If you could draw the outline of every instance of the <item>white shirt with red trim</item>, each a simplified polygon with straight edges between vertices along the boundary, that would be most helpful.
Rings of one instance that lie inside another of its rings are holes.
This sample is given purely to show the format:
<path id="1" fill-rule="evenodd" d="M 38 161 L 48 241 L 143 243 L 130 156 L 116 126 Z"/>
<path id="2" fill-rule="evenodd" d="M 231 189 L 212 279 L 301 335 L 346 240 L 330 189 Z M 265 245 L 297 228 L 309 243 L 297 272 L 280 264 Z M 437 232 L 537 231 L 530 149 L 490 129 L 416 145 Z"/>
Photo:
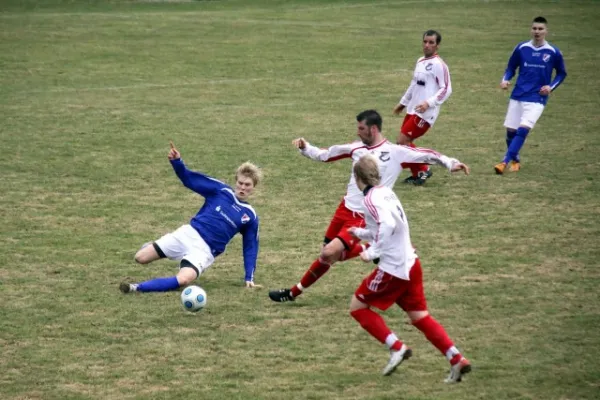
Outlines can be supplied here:
<path id="1" fill-rule="evenodd" d="M 442 165 L 450 170 L 460 161 L 440 154 L 432 150 L 421 148 L 414 148 L 393 144 L 386 139 L 379 143 L 370 147 L 359 141 L 352 143 L 332 146 L 327 149 L 323 149 L 313 146 L 307 142 L 305 148 L 300 150 L 303 155 L 316 161 L 331 162 L 348 158 L 352 159 L 352 167 L 363 155 L 372 154 L 377 160 L 380 171 L 382 185 L 392 189 L 402 170 L 401 163 L 413 163 L 436 164 Z M 364 196 L 356 184 L 352 168 L 346 194 L 344 197 L 345 205 L 348 209 L 354 212 L 362 213 L 362 203 Z"/>
<path id="2" fill-rule="evenodd" d="M 408 222 L 403 208 L 395 193 L 390 188 L 383 186 L 377 186 L 370 189 L 364 199 L 363 206 L 366 229 L 358 228 L 355 231 L 356 236 L 363 240 L 370 242 L 371 246 L 366 250 L 369 260 L 380 258 L 378 268 L 400 279 L 409 280 L 410 271 L 417 257 L 416 253 L 411 243 Z"/>
<path id="3" fill-rule="evenodd" d="M 435 122 L 439 114 L 441 105 L 448 99 L 452 92 L 451 80 L 449 70 L 444 61 L 437 54 L 429 58 L 421 57 L 417 61 L 412 80 L 407 90 L 400 100 L 400 104 L 406 105 L 407 114 L 416 114 L 432 126 Z M 430 107 L 423 113 L 418 113 L 414 107 L 426 100 Z"/>

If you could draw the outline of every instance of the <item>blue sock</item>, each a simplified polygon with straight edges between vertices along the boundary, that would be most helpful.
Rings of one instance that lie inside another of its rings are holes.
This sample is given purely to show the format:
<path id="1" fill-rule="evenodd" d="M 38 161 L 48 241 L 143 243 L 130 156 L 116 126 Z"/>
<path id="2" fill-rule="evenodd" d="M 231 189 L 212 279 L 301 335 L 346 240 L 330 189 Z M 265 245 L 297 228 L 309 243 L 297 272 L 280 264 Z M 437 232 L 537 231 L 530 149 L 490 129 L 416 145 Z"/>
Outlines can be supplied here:
<path id="1" fill-rule="evenodd" d="M 525 142 L 527 136 L 530 130 L 529 128 L 519 127 L 516 132 L 516 133 L 509 146 L 503 162 L 507 163 L 513 160 L 520 163 L 519 152 Z"/>
<path id="2" fill-rule="evenodd" d="M 143 292 L 164 292 L 179 289 L 179 284 L 176 276 L 171 277 L 166 277 L 153 279 L 139 284 L 136 291 Z"/>
<path id="3" fill-rule="evenodd" d="M 509 148 L 512 141 L 516 134 L 516 130 L 513 130 L 507 129 L 506 134 L 506 141 L 507 149 Z"/>

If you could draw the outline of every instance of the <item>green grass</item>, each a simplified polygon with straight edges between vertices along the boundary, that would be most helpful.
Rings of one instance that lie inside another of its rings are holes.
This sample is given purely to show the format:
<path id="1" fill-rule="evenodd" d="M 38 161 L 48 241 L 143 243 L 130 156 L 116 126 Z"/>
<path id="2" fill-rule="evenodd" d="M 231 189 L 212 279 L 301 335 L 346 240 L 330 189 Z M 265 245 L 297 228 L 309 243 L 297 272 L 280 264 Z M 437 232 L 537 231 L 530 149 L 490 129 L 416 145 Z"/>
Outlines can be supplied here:
<path id="1" fill-rule="evenodd" d="M 195 2 L 9 1 L 0 3 L 0 169 L 0 399 L 172 399 L 190 397 L 212 399 L 595 399 L 600 394 L 600 272 L 599 150 L 597 21 L 600 5 L 593 1 L 380 1 L 199 1 Z M 321 147 L 354 139 L 356 113 L 370 107 L 382 111 L 386 136 L 394 139 L 401 121 L 390 113 L 406 87 L 420 51 L 420 34 L 430 27 L 444 34 L 440 51 L 450 68 L 454 91 L 435 126 L 419 143 L 460 159 L 472 166 L 472 176 L 450 176 L 438 168 L 426 188 L 396 186 L 411 223 L 412 239 L 422 260 L 430 309 L 475 366 L 463 384 L 449 387 L 441 383 L 448 367 L 444 359 L 395 308 L 384 314 L 390 326 L 413 347 L 416 356 L 389 379 L 379 375 L 388 353 L 347 314 L 348 299 L 371 267 L 356 261 L 339 264 L 295 303 L 279 305 L 269 301 L 266 290 L 295 284 L 318 253 L 323 232 L 346 187 L 350 163 L 317 164 L 298 155 L 289 142 L 300 135 Z M 163 261 L 147 266 L 136 265 L 132 258 L 139 245 L 185 224 L 201 205 L 201 199 L 181 186 L 167 162 L 168 140 L 174 140 L 189 166 L 230 182 L 236 165 L 249 159 L 263 167 L 266 179 L 252 202 L 261 217 L 261 250 L 256 278 L 266 289 L 245 290 L 239 238 L 199 280 L 208 293 L 209 306 L 197 316 L 181 311 L 177 293 L 122 296 L 116 288 L 125 276 L 138 280 L 175 273 L 176 263 Z M 550 19 L 550 40 L 564 52 L 569 77 L 556 92 L 523 149 L 523 170 L 517 175 L 494 176 L 492 167 L 504 153 L 503 121 L 508 96 L 496 88 L 515 43 L 527 39 L 530 20 L 539 13 Z"/>

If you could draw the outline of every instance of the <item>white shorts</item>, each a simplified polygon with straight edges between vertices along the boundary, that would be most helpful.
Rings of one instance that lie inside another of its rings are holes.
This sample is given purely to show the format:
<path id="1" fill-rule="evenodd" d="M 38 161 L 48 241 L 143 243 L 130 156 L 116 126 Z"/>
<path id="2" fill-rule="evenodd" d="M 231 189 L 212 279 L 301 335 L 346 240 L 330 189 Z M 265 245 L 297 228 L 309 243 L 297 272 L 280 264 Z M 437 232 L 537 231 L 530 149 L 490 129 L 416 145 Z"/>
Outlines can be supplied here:
<path id="1" fill-rule="evenodd" d="M 214 258 L 210 248 L 199 234 L 191 225 L 187 224 L 182 226 L 175 231 L 167 234 L 155 241 L 156 245 L 160 248 L 166 257 L 172 260 L 186 260 L 197 268 L 199 275 L 205 270 L 213 264 Z"/>
<path id="2" fill-rule="evenodd" d="M 542 114 L 544 108 L 543 104 L 532 102 L 523 102 L 512 99 L 510 99 L 506 116 L 504 126 L 511 129 L 517 129 L 521 126 L 525 126 L 532 129 Z"/>

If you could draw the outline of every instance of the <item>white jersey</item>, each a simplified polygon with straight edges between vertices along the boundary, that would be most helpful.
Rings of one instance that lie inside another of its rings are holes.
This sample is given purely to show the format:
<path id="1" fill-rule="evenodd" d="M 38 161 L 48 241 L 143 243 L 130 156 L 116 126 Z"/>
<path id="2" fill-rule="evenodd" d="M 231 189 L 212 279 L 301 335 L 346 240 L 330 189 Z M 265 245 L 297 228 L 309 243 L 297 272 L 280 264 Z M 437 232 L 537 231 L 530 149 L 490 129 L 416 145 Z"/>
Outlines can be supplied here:
<path id="1" fill-rule="evenodd" d="M 429 58 L 422 57 L 418 59 L 414 72 L 412 80 L 407 90 L 400 100 L 400 104 L 405 105 L 408 114 L 416 114 L 432 126 L 439 115 L 441 104 L 448 99 L 452 92 L 451 82 L 448 67 L 437 54 Z M 426 100 L 430 107 L 423 113 L 418 113 L 414 107 Z"/>
<path id="2" fill-rule="evenodd" d="M 440 164 L 451 170 L 458 161 L 428 149 L 396 145 L 385 139 L 379 143 L 370 147 L 359 141 L 348 144 L 330 146 L 327 150 L 310 145 L 307 141 L 305 148 L 300 150 L 303 155 L 316 161 L 329 162 L 347 158 L 352 158 L 352 167 L 363 155 L 370 154 L 376 158 L 379 166 L 382 185 L 391 188 L 393 187 L 402 170 L 402 163 L 413 163 Z M 356 184 L 352 169 L 351 176 L 344 199 L 346 207 L 351 211 L 362 213 L 362 203 L 364 196 Z"/>
<path id="3" fill-rule="evenodd" d="M 378 268 L 400 279 L 409 280 L 410 271 L 415 262 L 417 256 L 411 243 L 408 224 L 404 210 L 396 195 L 390 188 L 383 186 L 370 187 L 363 202 L 366 229 L 356 228 L 355 233 L 360 239 L 368 241 L 372 245 L 366 250 L 369 260 L 380 258 Z"/>

